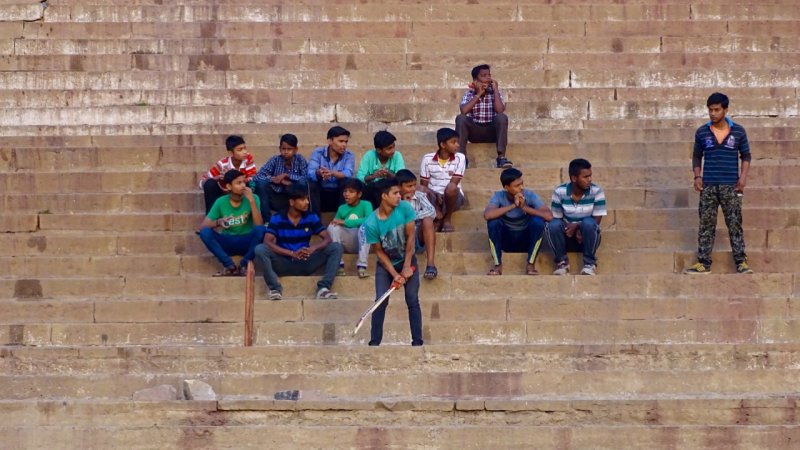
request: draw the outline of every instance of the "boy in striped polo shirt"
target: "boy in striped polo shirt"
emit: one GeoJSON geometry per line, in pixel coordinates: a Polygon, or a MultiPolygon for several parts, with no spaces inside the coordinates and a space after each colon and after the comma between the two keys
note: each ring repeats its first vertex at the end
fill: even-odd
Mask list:
{"type": "Polygon", "coordinates": [[[737,272],[749,275],[753,271],[748,267],[742,228],[742,195],[750,165],[751,153],[745,129],[726,117],[729,101],[728,97],[721,93],[714,93],[708,98],[707,103],[710,120],[696,131],[693,155],[694,189],[700,193],[698,243],[698,262],[686,270],[686,274],[707,274],[711,272],[711,253],[714,242],[718,208],[722,208],[729,235],[730,243],[737,272]],[[740,174],[738,159],[742,161],[740,174]]]}
{"type": "Polygon", "coordinates": [[[255,264],[262,269],[264,278],[268,288],[268,299],[279,301],[282,297],[282,286],[278,279],[278,275],[310,275],[323,266],[324,274],[317,284],[316,299],[335,299],[338,295],[331,291],[343,252],[343,246],[332,241],[318,215],[308,211],[310,202],[306,186],[296,183],[288,187],[289,203],[287,210],[279,212],[271,217],[262,243],[255,248],[255,264]],[[315,234],[322,238],[311,246],[310,241],[315,234]]]}
{"type": "Polygon", "coordinates": [[[596,275],[596,252],[601,240],[600,231],[600,222],[607,213],[605,195],[602,188],[592,183],[592,175],[591,164],[586,159],[576,159],[570,162],[568,171],[571,182],[556,187],[551,200],[552,221],[547,224],[545,235],[553,251],[556,268],[553,275],[565,275],[569,273],[569,266],[567,251],[583,251],[583,268],[579,274],[586,275],[596,275]]]}
{"type": "Polygon", "coordinates": [[[206,214],[208,214],[216,200],[229,192],[226,187],[223,181],[224,174],[230,170],[235,169],[239,170],[245,177],[245,183],[249,184],[255,175],[257,171],[253,156],[248,150],[245,141],[241,136],[233,135],[227,137],[225,143],[229,156],[221,159],[204,174],[200,183],[200,187],[204,192],[205,206],[206,214]]]}

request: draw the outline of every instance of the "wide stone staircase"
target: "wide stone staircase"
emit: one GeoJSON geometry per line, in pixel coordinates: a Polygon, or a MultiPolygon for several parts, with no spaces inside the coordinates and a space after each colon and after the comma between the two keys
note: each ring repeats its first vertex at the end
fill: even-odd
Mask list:
{"type": "MultiPolygon", "coordinates": [[[[0,0],[0,232],[0,412],[0,448],[239,449],[243,448],[702,449],[800,449],[800,232],[800,4],[795,0],[637,0],[476,0],[472,1],[344,0],[263,1],[197,0],[0,0]],[[526,185],[548,200],[554,186],[567,180],[566,166],[573,157],[587,157],[608,200],[597,276],[551,276],[552,254],[539,255],[540,276],[525,276],[523,255],[507,254],[502,277],[485,276],[491,263],[481,210],[500,185],[492,145],[470,144],[470,167],[463,183],[470,206],[455,214],[456,233],[437,235],[438,279],[421,283],[425,347],[411,349],[405,305],[398,297],[389,304],[384,347],[366,347],[367,330],[351,337],[352,325],[374,297],[374,278],[357,279],[348,254],[349,276],[337,278],[338,301],[313,300],[314,278],[286,277],[283,302],[266,301],[262,278],[256,279],[255,346],[243,347],[244,278],[211,278],[218,267],[195,234],[203,214],[199,175],[224,154],[227,134],[243,134],[259,165],[277,152],[279,134],[295,133],[306,156],[335,122],[352,131],[351,148],[359,156],[370,148],[375,130],[393,131],[409,168],[417,172],[421,156],[435,148],[435,129],[452,124],[472,66],[488,62],[507,99],[511,126],[508,156],[524,173],[526,185]],[[690,277],[679,273],[695,260],[698,197],[691,187],[691,148],[694,129],[706,120],[705,98],[717,89],[731,96],[730,116],[747,128],[754,157],[744,200],[745,240],[753,275],[735,275],[724,224],[720,217],[712,276],[690,277]],[[132,401],[133,392],[165,384],[179,388],[186,379],[204,380],[216,390],[218,400],[132,401]],[[300,400],[274,400],[274,393],[300,390],[300,400]]],[[[574,274],[580,268],[580,254],[570,255],[574,274]]]]}

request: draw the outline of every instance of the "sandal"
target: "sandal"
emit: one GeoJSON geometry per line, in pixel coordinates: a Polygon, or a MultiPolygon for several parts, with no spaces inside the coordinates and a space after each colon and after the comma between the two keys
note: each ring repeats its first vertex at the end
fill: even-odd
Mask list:
{"type": "Polygon", "coordinates": [[[438,271],[435,265],[427,265],[423,277],[426,279],[431,280],[437,277],[438,275],[438,271]]]}
{"type": "Polygon", "coordinates": [[[495,266],[489,270],[487,274],[487,275],[492,276],[497,276],[502,275],[502,268],[499,267],[501,266],[495,266]]]}
{"type": "Polygon", "coordinates": [[[513,163],[507,159],[503,156],[499,156],[496,160],[496,167],[499,168],[504,168],[502,169],[513,167],[513,163]]]}
{"type": "Polygon", "coordinates": [[[539,274],[537,270],[535,269],[534,265],[530,264],[527,267],[526,271],[526,275],[537,275],[539,274]]]}
{"type": "Polygon", "coordinates": [[[224,269],[223,270],[218,272],[213,275],[215,277],[230,277],[239,276],[239,268],[235,265],[224,269]]]}
{"type": "Polygon", "coordinates": [[[453,225],[449,223],[447,224],[443,224],[441,228],[441,232],[444,233],[451,233],[455,231],[455,229],[453,225]]]}

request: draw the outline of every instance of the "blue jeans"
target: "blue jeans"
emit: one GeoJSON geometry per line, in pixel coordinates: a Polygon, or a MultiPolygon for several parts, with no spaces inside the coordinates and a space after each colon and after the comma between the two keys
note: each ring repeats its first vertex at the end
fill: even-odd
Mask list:
{"type": "Polygon", "coordinates": [[[235,265],[230,255],[243,255],[240,262],[240,266],[246,267],[247,263],[253,259],[255,247],[262,242],[266,229],[264,226],[255,226],[250,233],[241,235],[233,235],[218,233],[212,228],[205,227],[200,230],[200,238],[212,254],[221,262],[226,269],[235,266],[235,265]]]}
{"type": "Polygon", "coordinates": [[[518,253],[527,252],[527,260],[528,264],[534,264],[537,257],[545,227],[545,221],[540,217],[532,216],[528,216],[529,219],[526,228],[521,230],[512,230],[503,222],[502,218],[495,219],[487,221],[490,249],[495,266],[502,264],[502,251],[518,253]]]}
{"type": "Polygon", "coordinates": [[[578,243],[574,236],[571,238],[566,237],[565,232],[567,224],[563,219],[554,219],[547,224],[545,235],[550,246],[554,253],[554,260],[556,264],[567,261],[567,251],[583,251],[583,265],[596,265],[596,253],[601,241],[601,232],[599,224],[592,217],[588,217],[581,220],[579,229],[582,235],[582,243],[578,243]]]}
{"type": "MultiPolygon", "coordinates": [[[[408,310],[408,314],[412,340],[412,346],[419,346],[423,345],[422,329],[422,316],[419,301],[419,292],[420,280],[419,271],[415,270],[411,278],[407,280],[404,286],[405,299],[408,310]]],[[[383,335],[383,327],[385,316],[385,312],[390,299],[388,299],[373,312],[371,319],[370,346],[376,346],[380,345],[383,335]]],[[[375,278],[376,299],[388,290],[393,282],[393,278],[380,262],[377,263],[375,278]]],[[[402,263],[394,267],[398,274],[402,269],[402,263]]],[[[416,257],[412,261],[412,266],[417,269],[416,257]]]]}
{"type": "Polygon", "coordinates": [[[324,274],[317,284],[317,290],[324,288],[330,289],[333,285],[342,255],[344,251],[342,244],[332,242],[324,248],[314,253],[306,260],[293,259],[289,257],[276,254],[266,244],[259,244],[255,249],[255,263],[262,271],[265,282],[269,290],[283,291],[278,276],[289,275],[307,276],[312,274],[324,265],[324,274]]]}

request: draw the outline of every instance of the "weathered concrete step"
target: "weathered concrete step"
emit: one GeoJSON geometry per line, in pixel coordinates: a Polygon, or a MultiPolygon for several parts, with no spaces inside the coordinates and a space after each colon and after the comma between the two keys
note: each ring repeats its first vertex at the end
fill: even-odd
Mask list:
{"type": "MultiPolygon", "coordinates": [[[[136,146],[147,147],[197,145],[211,145],[224,148],[224,137],[231,133],[231,127],[208,123],[204,126],[179,124],[171,125],[152,124],[145,127],[123,124],[119,125],[71,126],[9,126],[1,130],[6,147],[117,147],[136,146]]],[[[694,130],[704,121],[699,118],[678,120],[586,120],[569,127],[544,127],[534,124],[525,124],[525,128],[516,127],[513,120],[510,125],[509,142],[528,142],[562,144],[571,143],[625,143],[679,142],[683,145],[692,141],[694,130]]],[[[276,137],[287,132],[296,132],[303,146],[321,144],[330,124],[304,122],[291,124],[253,123],[236,124],[236,131],[246,137],[250,146],[263,146],[274,149],[276,137]]],[[[748,130],[749,140],[800,140],[800,126],[797,118],[744,118],[742,123],[748,130]]],[[[450,126],[446,123],[392,124],[387,128],[403,143],[429,144],[435,141],[436,130],[442,126],[450,126]]],[[[377,128],[364,123],[346,123],[339,123],[354,134],[353,140],[369,144],[377,128]]],[[[739,121],[739,117],[732,115],[733,120],[739,121]]]]}
{"type": "MultiPolygon", "coordinates": [[[[548,276],[504,275],[498,278],[481,275],[440,275],[437,279],[422,284],[423,296],[440,299],[483,298],[529,299],[531,288],[542,298],[606,298],[610,297],[647,298],[677,297],[682,298],[777,297],[788,298],[800,294],[800,283],[791,273],[760,273],[744,276],[737,274],[711,274],[703,276],[691,276],[676,274],[620,275],[604,274],[598,276],[548,276]]],[[[134,276],[123,277],[15,278],[0,278],[0,292],[4,293],[3,298],[31,299],[74,298],[130,298],[165,297],[173,299],[220,298],[239,298],[237,292],[244,293],[244,278],[216,278],[209,276],[195,276],[186,274],[180,277],[134,276]]],[[[334,288],[342,298],[361,299],[373,298],[372,283],[351,276],[336,281],[334,288]]],[[[284,294],[290,298],[311,298],[315,291],[315,277],[283,277],[284,294]]],[[[255,294],[264,299],[264,284],[258,281],[255,294]]]]}
{"type": "MultiPolygon", "coordinates": [[[[193,232],[130,232],[126,233],[96,232],[89,235],[82,230],[64,231],[55,230],[32,233],[0,233],[0,245],[15,257],[32,256],[92,256],[99,257],[121,255],[206,255],[207,249],[193,232]]],[[[696,230],[687,229],[677,230],[623,230],[605,229],[603,233],[603,248],[618,250],[644,250],[669,249],[687,251],[695,249],[697,235],[696,230]]],[[[800,238],[794,229],[769,230],[745,228],[747,248],[751,250],[790,250],[800,245],[800,238]]],[[[487,247],[487,236],[485,231],[460,231],[453,233],[438,233],[436,237],[436,252],[484,252],[487,247]]],[[[718,251],[728,251],[729,247],[726,227],[717,229],[717,241],[715,247],[718,251]]]]}
{"type": "MultiPolygon", "coordinates": [[[[571,344],[595,345],[600,344],[654,344],[665,342],[680,344],[733,343],[742,344],[795,342],[800,320],[774,319],[739,320],[684,320],[576,320],[458,321],[428,321],[423,323],[423,339],[430,344],[541,344],[548,345],[571,344]]],[[[210,323],[106,323],[42,324],[13,325],[0,328],[0,345],[69,346],[114,345],[237,345],[243,341],[243,325],[239,323],[210,323]]],[[[290,323],[256,322],[254,344],[274,346],[299,345],[367,345],[370,333],[366,329],[358,336],[352,336],[354,322],[312,322],[290,323]]],[[[389,321],[385,325],[383,342],[387,345],[409,345],[411,341],[407,321],[389,321]]]]}
{"type": "Polygon", "coordinates": [[[756,370],[790,369],[795,366],[800,342],[762,344],[671,344],[665,343],[625,345],[541,345],[537,344],[467,345],[427,344],[420,349],[403,346],[382,346],[380,352],[366,346],[299,345],[242,347],[238,346],[144,346],[124,347],[108,346],[40,347],[10,346],[1,348],[0,365],[7,375],[80,374],[130,374],[211,373],[226,374],[301,373],[306,374],[352,372],[415,372],[422,368],[429,373],[484,371],[506,372],[557,371],[576,371],[671,370],[679,371],[748,369],[756,370]]]}
{"type": "MultiPolygon", "coordinates": [[[[0,172],[32,171],[41,172],[59,172],[101,169],[113,171],[127,170],[131,171],[184,170],[188,167],[206,169],[224,154],[219,145],[206,146],[140,147],[93,147],[59,148],[44,147],[32,148],[20,147],[0,149],[0,172]]],[[[565,168],[569,160],[578,157],[588,158],[596,168],[620,166],[643,166],[690,165],[692,142],[688,141],[681,143],[619,144],[549,143],[537,144],[533,151],[530,144],[510,143],[507,148],[507,153],[519,167],[552,167],[565,168]]],[[[769,165],[800,158],[796,152],[800,141],[749,141],[756,159],[753,164],[760,166],[769,165]]],[[[421,157],[435,149],[432,145],[397,141],[397,151],[403,155],[406,165],[417,172],[421,157]]],[[[495,162],[496,150],[494,144],[468,144],[471,167],[484,167],[495,162]]],[[[360,162],[362,155],[373,148],[365,135],[356,141],[352,136],[350,149],[360,162]]],[[[274,155],[272,146],[254,146],[250,149],[258,166],[274,155]]],[[[308,159],[313,145],[305,140],[299,153],[308,159]]]]}
{"type": "Polygon", "coordinates": [[[758,426],[737,425],[731,426],[669,426],[647,425],[615,426],[600,425],[560,426],[526,426],[504,425],[444,426],[433,425],[442,414],[429,418],[430,422],[416,426],[393,425],[374,425],[371,413],[353,425],[331,426],[259,424],[248,427],[208,424],[213,416],[227,419],[227,415],[209,412],[189,412],[178,415],[188,422],[203,419],[202,425],[166,427],[88,427],[60,426],[29,428],[0,428],[0,438],[28,449],[50,449],[53,442],[80,442],[84,448],[124,448],[136,450],[162,448],[166,443],[197,447],[251,449],[268,448],[320,448],[341,449],[364,448],[422,448],[431,447],[475,449],[488,447],[507,449],[531,447],[557,450],[565,441],[576,447],[614,450],[628,446],[639,448],[658,448],[666,442],[704,450],[719,450],[721,442],[742,450],[789,449],[799,434],[796,427],[790,425],[758,426]]]}
{"type": "MultiPolygon", "coordinates": [[[[412,99],[398,103],[338,104],[287,104],[281,108],[283,115],[276,114],[274,105],[251,105],[245,108],[238,105],[150,105],[145,103],[96,107],[83,107],[27,108],[20,110],[16,120],[0,120],[0,124],[9,126],[40,125],[76,125],[82,120],[88,125],[112,125],[116,123],[137,124],[231,124],[243,122],[258,123],[270,122],[279,123],[306,121],[331,122],[338,120],[349,122],[367,122],[371,120],[389,123],[404,122],[452,122],[457,113],[454,105],[445,103],[415,103],[412,99]]],[[[701,117],[706,108],[699,102],[667,102],[661,101],[635,102],[573,100],[557,102],[547,101],[509,102],[509,107],[513,108],[515,126],[538,125],[543,119],[559,122],[592,119],[639,119],[701,117]]],[[[744,115],[785,116],[798,116],[798,99],[769,100],[743,101],[737,104],[737,112],[744,115]]]]}
{"type": "MultiPolygon", "coordinates": [[[[479,321],[483,319],[492,321],[547,320],[561,321],[576,320],[711,320],[800,319],[800,306],[795,298],[748,298],[744,297],[724,298],[624,298],[556,299],[532,297],[521,299],[442,299],[425,293],[423,288],[421,304],[423,319],[434,321],[479,321]]],[[[235,323],[243,322],[243,296],[230,295],[222,298],[210,299],[130,298],[123,300],[97,298],[84,300],[1,300],[0,324],[16,325],[46,323],[235,323]]],[[[369,299],[341,298],[334,302],[321,302],[311,299],[292,298],[288,297],[282,302],[262,302],[263,297],[259,297],[255,311],[255,319],[261,322],[284,323],[330,323],[351,324],[369,305],[369,299]]],[[[398,306],[388,310],[386,320],[404,322],[408,319],[400,294],[393,297],[398,306]]],[[[371,285],[362,288],[374,291],[371,285]]]]}
{"type": "MultiPolygon", "coordinates": [[[[197,185],[205,169],[173,171],[65,171],[57,175],[50,173],[0,172],[0,187],[6,188],[3,192],[36,194],[89,193],[106,193],[185,192],[197,185]]],[[[593,182],[607,188],[632,188],[658,190],[690,187],[691,179],[690,164],[680,166],[650,167],[630,166],[600,167],[593,171],[593,182]]],[[[781,165],[754,165],[749,171],[748,187],[783,186],[795,186],[796,175],[800,170],[800,159],[794,160],[783,160],[781,165]]],[[[522,167],[525,176],[531,186],[555,186],[569,180],[563,167],[522,167]]],[[[477,168],[468,170],[462,182],[464,187],[499,190],[499,171],[495,168],[477,168]]],[[[415,165],[412,160],[408,165],[416,172],[415,165]]]]}
{"type": "Polygon", "coordinates": [[[229,416],[223,423],[234,428],[256,427],[265,425],[259,419],[270,418],[269,422],[300,418],[302,412],[327,411],[315,426],[347,426],[345,411],[357,422],[369,419],[375,425],[401,424],[404,419],[408,428],[418,427],[438,416],[437,426],[509,425],[496,416],[496,412],[511,412],[519,416],[515,426],[581,425],[586,423],[589,415],[594,426],[647,425],[677,426],[696,425],[741,425],[742,415],[748,416],[747,426],[794,425],[791,416],[796,410],[794,394],[774,393],[761,398],[746,395],[676,396],[665,398],[654,396],[634,396],[627,398],[590,396],[572,399],[543,396],[512,397],[440,398],[411,397],[343,398],[302,399],[298,401],[279,401],[261,397],[224,397],[217,402],[201,401],[132,402],[128,400],[92,400],[70,399],[65,401],[29,400],[4,401],[0,406],[10,417],[2,426],[26,428],[35,426],[51,428],[68,419],[90,419],[93,427],[114,427],[124,424],[134,427],[145,427],[152,422],[153,415],[164,416],[159,426],[165,428],[182,425],[186,419],[182,413],[215,413],[229,416]],[[417,417],[404,417],[411,410],[417,417]],[[47,417],[41,413],[45,408],[51,413],[47,417]],[[456,417],[445,417],[448,412],[456,417]]]}
{"type": "Polygon", "coordinates": [[[42,398],[128,398],[136,390],[162,384],[176,384],[185,378],[199,378],[213,386],[218,394],[224,396],[272,396],[274,392],[286,390],[316,391],[324,396],[337,397],[403,397],[408,396],[458,398],[475,396],[484,397],[514,397],[531,395],[566,396],[584,398],[591,396],[658,396],[667,399],[672,396],[706,395],[710,392],[724,396],[793,392],[797,375],[797,369],[775,370],[667,371],[586,371],[492,372],[402,373],[257,374],[233,376],[226,374],[199,374],[189,373],[141,375],[100,375],[0,376],[0,391],[6,400],[42,398]]]}

